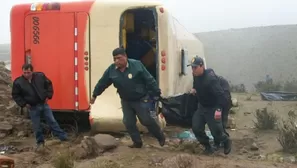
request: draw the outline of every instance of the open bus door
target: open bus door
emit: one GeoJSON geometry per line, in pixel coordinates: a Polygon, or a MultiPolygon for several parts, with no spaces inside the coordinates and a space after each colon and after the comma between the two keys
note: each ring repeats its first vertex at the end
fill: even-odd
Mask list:
{"type": "MultiPolygon", "coordinates": [[[[25,21],[25,61],[28,63],[32,63],[35,71],[43,72],[53,83],[54,93],[53,99],[49,101],[49,104],[53,110],[64,111],[83,110],[87,110],[89,106],[87,95],[86,87],[83,86],[79,87],[79,84],[84,85],[84,81],[80,82],[79,79],[84,79],[85,74],[84,69],[84,44],[79,47],[77,42],[79,38],[77,32],[78,32],[76,24],[80,24],[79,20],[76,18],[76,13],[49,12],[51,13],[33,13],[26,16],[25,21]],[[79,95],[81,92],[81,102],[79,102],[79,95]],[[80,74],[83,78],[77,78],[80,74]]],[[[82,38],[86,35],[81,32],[82,38]]],[[[81,19],[81,14],[77,16],[81,19]]],[[[82,39],[80,43],[84,43],[82,39]]],[[[84,19],[89,19],[86,13],[87,18],[84,19]]]]}

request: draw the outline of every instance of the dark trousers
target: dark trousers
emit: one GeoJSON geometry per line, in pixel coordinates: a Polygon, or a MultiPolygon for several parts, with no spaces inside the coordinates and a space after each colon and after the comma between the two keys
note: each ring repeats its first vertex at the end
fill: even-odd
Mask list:
{"type": "Polygon", "coordinates": [[[232,102],[230,102],[230,103],[222,108],[222,121],[223,127],[225,134],[227,134],[228,137],[229,135],[226,130],[228,122],[228,120],[229,112],[232,106],[232,102]]]}
{"type": "Polygon", "coordinates": [[[54,117],[52,111],[48,105],[46,104],[39,104],[41,105],[31,106],[31,108],[29,110],[30,119],[31,119],[33,127],[33,131],[34,131],[37,144],[43,144],[44,142],[44,138],[41,125],[41,116],[43,116],[46,122],[49,126],[54,136],[58,137],[61,140],[66,140],[67,136],[65,132],[61,129],[54,117]]]}
{"type": "Polygon", "coordinates": [[[201,144],[205,146],[209,146],[210,145],[209,141],[209,137],[206,135],[205,130],[205,124],[207,124],[213,137],[215,142],[223,142],[227,140],[228,140],[228,136],[225,133],[223,127],[222,120],[215,120],[214,115],[216,109],[214,108],[203,107],[203,106],[199,104],[198,106],[198,110],[194,113],[192,120],[192,129],[197,139],[200,143],[201,144]]]}
{"type": "Polygon", "coordinates": [[[141,124],[145,126],[152,135],[159,140],[163,139],[163,134],[157,122],[156,121],[150,114],[151,103],[140,100],[141,101],[129,101],[121,100],[122,107],[123,113],[123,122],[131,138],[134,143],[142,143],[139,130],[138,129],[136,124],[137,120],[136,116],[137,116],[141,124]]]}

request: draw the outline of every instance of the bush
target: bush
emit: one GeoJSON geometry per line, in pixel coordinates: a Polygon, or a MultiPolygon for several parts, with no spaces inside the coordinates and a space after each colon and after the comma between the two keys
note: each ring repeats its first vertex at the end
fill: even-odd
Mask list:
{"type": "Polygon", "coordinates": [[[248,95],[246,98],[246,101],[251,101],[252,99],[252,95],[248,95]]]}
{"type": "Polygon", "coordinates": [[[258,82],[254,85],[256,89],[257,92],[263,92],[276,91],[280,91],[282,89],[282,85],[279,83],[273,83],[271,80],[270,82],[266,81],[260,81],[258,82]]]}
{"type": "Polygon", "coordinates": [[[257,109],[255,117],[256,117],[256,122],[254,122],[256,128],[258,129],[265,130],[274,129],[278,118],[277,117],[273,112],[268,112],[267,107],[266,107],[262,109],[257,109]]]}
{"type": "Polygon", "coordinates": [[[240,108],[238,108],[234,107],[236,108],[232,107],[229,112],[229,114],[237,114],[240,108]]]}
{"type": "Polygon", "coordinates": [[[162,168],[187,168],[196,167],[200,167],[199,164],[199,160],[193,156],[188,154],[179,154],[175,156],[174,157],[168,158],[162,162],[162,168]]]}
{"type": "Polygon", "coordinates": [[[297,80],[292,80],[294,81],[287,81],[284,85],[284,91],[291,92],[297,92],[297,80]]]}
{"type": "Polygon", "coordinates": [[[202,153],[203,150],[201,148],[199,143],[197,142],[187,141],[183,141],[182,143],[178,145],[178,147],[174,150],[179,151],[185,152],[189,153],[198,154],[202,153]]]}
{"type": "Polygon", "coordinates": [[[121,166],[120,164],[115,161],[107,159],[102,159],[98,160],[95,164],[93,164],[91,168],[120,168],[121,166]]]}
{"type": "Polygon", "coordinates": [[[52,162],[53,167],[58,168],[74,168],[74,157],[71,152],[67,151],[63,153],[58,153],[56,157],[52,162]]]}
{"type": "Polygon", "coordinates": [[[294,110],[290,110],[288,113],[288,116],[293,119],[296,119],[297,117],[297,115],[295,111],[294,110]]]}
{"type": "Polygon", "coordinates": [[[230,84],[230,91],[236,93],[245,93],[246,91],[245,85],[244,84],[240,84],[236,85],[230,84]]]}
{"type": "Polygon", "coordinates": [[[277,138],[282,147],[284,152],[295,153],[297,152],[297,130],[296,119],[294,116],[293,118],[289,117],[289,119],[285,120],[284,120],[279,124],[278,131],[278,138],[277,138]]]}

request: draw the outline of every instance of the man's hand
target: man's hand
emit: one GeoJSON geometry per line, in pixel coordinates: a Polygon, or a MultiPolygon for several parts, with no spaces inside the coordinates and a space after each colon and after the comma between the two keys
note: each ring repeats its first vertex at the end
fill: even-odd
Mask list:
{"type": "Polygon", "coordinates": [[[90,101],[90,104],[94,104],[94,103],[96,99],[96,97],[92,97],[90,101]]]}
{"type": "Polygon", "coordinates": [[[154,101],[159,101],[161,98],[161,92],[157,92],[156,94],[150,96],[154,96],[152,97],[154,101]]]}
{"type": "Polygon", "coordinates": [[[156,96],[152,99],[154,99],[154,101],[160,101],[162,98],[160,96],[156,96]]]}
{"type": "Polygon", "coordinates": [[[195,95],[196,95],[196,89],[192,88],[190,91],[190,94],[195,95]]]}
{"type": "Polygon", "coordinates": [[[217,109],[215,112],[214,118],[216,119],[214,120],[221,120],[221,117],[222,113],[221,109],[217,109]]]}
{"type": "Polygon", "coordinates": [[[27,104],[26,103],[26,108],[29,109],[31,108],[31,105],[27,104]]]}

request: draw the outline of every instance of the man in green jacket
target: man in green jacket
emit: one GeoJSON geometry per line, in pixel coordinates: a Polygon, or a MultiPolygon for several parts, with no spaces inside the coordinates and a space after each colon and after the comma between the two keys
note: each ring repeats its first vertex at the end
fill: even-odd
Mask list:
{"type": "Polygon", "coordinates": [[[128,59],[124,48],[115,48],[112,54],[114,59],[114,63],[109,66],[106,70],[103,75],[94,88],[93,95],[91,101],[92,105],[95,101],[97,96],[101,95],[106,88],[113,84],[119,94],[121,101],[123,113],[123,122],[133,142],[134,143],[128,147],[133,148],[141,148],[143,144],[140,135],[139,131],[136,125],[137,120],[136,115],[142,125],[146,126],[149,131],[154,137],[158,139],[160,146],[164,146],[165,142],[165,137],[159,126],[154,118],[150,114],[150,109],[151,105],[149,100],[149,96],[152,96],[157,101],[160,97],[161,92],[158,86],[156,81],[139,60],[128,59]]]}

